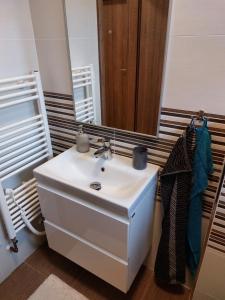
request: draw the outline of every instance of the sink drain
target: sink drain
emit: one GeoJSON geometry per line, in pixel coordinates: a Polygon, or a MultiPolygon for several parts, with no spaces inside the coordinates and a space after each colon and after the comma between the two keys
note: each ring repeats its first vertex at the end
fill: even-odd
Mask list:
{"type": "Polygon", "coordinates": [[[90,188],[91,188],[98,191],[101,190],[102,187],[100,182],[93,182],[90,184],[90,188]]]}

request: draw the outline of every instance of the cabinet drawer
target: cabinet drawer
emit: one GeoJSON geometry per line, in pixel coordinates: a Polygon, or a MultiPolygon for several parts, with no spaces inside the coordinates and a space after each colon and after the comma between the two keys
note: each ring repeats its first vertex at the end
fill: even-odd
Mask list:
{"type": "Polygon", "coordinates": [[[128,235],[129,223],[111,216],[103,211],[91,207],[84,203],[78,202],[74,199],[67,198],[38,185],[38,191],[42,212],[45,219],[70,232],[105,250],[110,252],[114,255],[119,257],[124,260],[128,261],[128,235]]]}
{"type": "Polygon", "coordinates": [[[58,227],[47,221],[45,221],[45,226],[49,247],[91,272],[116,287],[126,292],[127,290],[128,267],[127,263],[119,259],[118,259],[84,240],[58,227]]]}

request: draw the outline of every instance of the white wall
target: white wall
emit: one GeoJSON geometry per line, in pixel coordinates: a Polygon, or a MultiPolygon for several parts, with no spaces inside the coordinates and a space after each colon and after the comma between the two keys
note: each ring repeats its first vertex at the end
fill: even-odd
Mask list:
{"type": "Polygon", "coordinates": [[[32,71],[38,68],[36,52],[32,25],[29,8],[29,4],[27,0],[22,0],[18,1],[14,0],[0,0],[0,70],[0,78],[1,78],[19,75],[32,71]]]}
{"type": "MultiPolygon", "coordinates": [[[[164,72],[164,77],[162,101],[162,106],[171,108],[191,110],[197,111],[202,109],[209,113],[225,114],[225,12],[225,1],[219,0],[171,0],[170,7],[170,16],[167,41],[167,49],[164,72]]],[[[160,204],[156,203],[155,218],[153,238],[154,242],[151,254],[147,262],[148,266],[153,269],[159,241],[161,228],[161,213],[160,204]]],[[[202,243],[204,243],[209,224],[208,220],[203,217],[202,236],[202,243]]],[[[200,274],[207,276],[204,270],[210,271],[206,256],[203,264],[204,269],[200,274]]],[[[187,272],[187,280],[186,285],[191,287],[192,281],[189,272],[187,272]]],[[[202,276],[202,281],[199,283],[201,292],[204,280],[202,276]]],[[[216,276],[214,272],[212,276],[216,276]]]]}
{"type": "Polygon", "coordinates": [[[72,95],[72,89],[69,53],[67,41],[67,36],[64,12],[64,0],[29,0],[36,44],[41,76],[43,88],[43,91],[72,95]]]}
{"type": "Polygon", "coordinates": [[[72,68],[85,66],[88,65],[93,64],[94,71],[95,77],[95,86],[94,86],[96,101],[96,117],[97,121],[96,124],[101,124],[100,80],[99,69],[98,37],[97,16],[97,11],[96,0],[65,0],[66,18],[67,19],[68,35],[70,52],[71,64],[72,68]]]}
{"type": "MultiPolygon", "coordinates": [[[[168,36],[168,49],[165,66],[165,74],[163,90],[162,105],[165,107],[170,107],[179,109],[196,110],[202,109],[209,113],[225,114],[225,20],[225,1],[221,0],[171,0],[171,15],[170,26],[168,36]]],[[[207,248],[194,295],[194,300],[219,299],[224,299],[224,289],[222,289],[225,278],[225,259],[221,254],[211,249],[207,248]]],[[[203,230],[207,229],[208,223],[203,226],[203,230]]]]}
{"type": "Polygon", "coordinates": [[[201,268],[198,281],[196,287],[193,298],[193,300],[225,300],[225,291],[224,287],[225,279],[225,255],[222,253],[208,247],[207,247],[203,262],[201,268]]]}
{"type": "Polygon", "coordinates": [[[171,27],[169,33],[169,45],[167,57],[163,101],[162,102],[164,107],[170,107],[179,109],[196,110],[203,109],[207,112],[212,113],[225,114],[225,100],[224,102],[225,89],[225,1],[221,0],[171,0],[172,4],[171,27]]]}
{"type": "MultiPolygon", "coordinates": [[[[28,0],[0,0],[0,78],[23,75],[38,69],[38,64],[35,45],[28,0]]],[[[19,265],[33,252],[42,241],[42,239],[35,237],[26,230],[24,230],[18,234],[19,246],[19,253],[17,254],[10,253],[6,248],[8,241],[3,226],[2,220],[0,215],[0,282],[3,280],[19,265]]],[[[0,128],[3,123],[8,123],[33,113],[34,108],[22,104],[16,112],[10,113],[6,110],[0,114],[0,128]]],[[[11,182],[10,184],[15,184],[11,182]]]]}

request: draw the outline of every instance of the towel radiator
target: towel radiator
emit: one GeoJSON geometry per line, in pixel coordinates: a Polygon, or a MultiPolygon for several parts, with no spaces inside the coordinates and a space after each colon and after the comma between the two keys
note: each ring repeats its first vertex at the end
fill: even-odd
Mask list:
{"type": "Polygon", "coordinates": [[[73,88],[74,94],[75,112],[76,122],[83,122],[93,124],[91,123],[96,123],[96,111],[95,92],[94,88],[95,84],[93,65],[90,65],[76,68],[72,68],[72,72],[73,88]]]}
{"type": "Polygon", "coordinates": [[[52,157],[52,149],[41,83],[39,73],[35,72],[30,75],[10,78],[0,80],[0,112],[7,108],[7,113],[11,113],[21,109],[21,104],[31,102],[35,102],[34,107],[37,111],[28,118],[23,118],[16,122],[7,119],[7,124],[1,124],[0,131],[0,207],[1,213],[9,239],[13,242],[13,246],[9,248],[14,252],[18,252],[17,241],[16,235],[20,230],[26,226],[34,233],[38,235],[44,234],[36,230],[30,223],[41,214],[37,192],[36,181],[32,178],[26,182],[22,182],[16,187],[11,188],[11,181],[19,174],[28,170],[42,162],[52,157]]]}

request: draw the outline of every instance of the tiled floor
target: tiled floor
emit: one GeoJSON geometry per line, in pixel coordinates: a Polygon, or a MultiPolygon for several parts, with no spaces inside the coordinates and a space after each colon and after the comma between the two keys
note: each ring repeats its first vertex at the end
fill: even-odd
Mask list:
{"type": "Polygon", "coordinates": [[[151,300],[189,300],[189,291],[185,290],[175,293],[161,289],[155,284],[153,275],[150,271],[143,267],[140,271],[127,296],[103,281],[55,252],[51,250],[45,245],[39,249],[6,280],[0,286],[0,300],[22,300],[27,299],[50,274],[54,274],[91,300],[151,300]]]}

